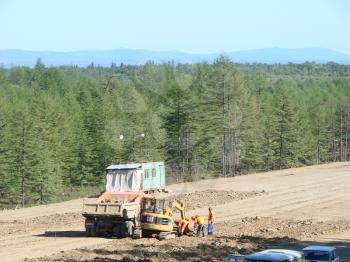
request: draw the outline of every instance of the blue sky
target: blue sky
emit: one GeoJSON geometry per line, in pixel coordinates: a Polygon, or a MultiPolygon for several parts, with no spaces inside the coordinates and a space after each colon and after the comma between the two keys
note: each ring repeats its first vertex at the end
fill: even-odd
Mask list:
{"type": "Polygon", "coordinates": [[[92,49],[96,50],[121,48],[144,49],[161,51],[174,50],[195,53],[205,53],[224,52],[272,47],[291,48],[319,47],[332,49],[350,54],[350,1],[346,0],[214,0],[210,1],[200,0],[82,0],[0,0],[0,49],[52,50],[57,51],[67,51],[92,49]]]}

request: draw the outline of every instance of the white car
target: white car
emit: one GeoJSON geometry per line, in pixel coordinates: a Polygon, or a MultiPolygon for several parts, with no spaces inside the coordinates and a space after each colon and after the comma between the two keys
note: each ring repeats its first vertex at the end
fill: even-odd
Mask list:
{"type": "Polygon", "coordinates": [[[227,262],[304,262],[304,256],[302,252],[292,250],[282,249],[270,249],[258,252],[243,257],[239,257],[234,255],[229,255],[228,259],[227,257],[227,262]]]}
{"type": "Polygon", "coordinates": [[[340,260],[336,253],[336,249],[335,247],[325,246],[308,246],[301,250],[304,253],[305,257],[305,262],[340,262],[340,260]]]}

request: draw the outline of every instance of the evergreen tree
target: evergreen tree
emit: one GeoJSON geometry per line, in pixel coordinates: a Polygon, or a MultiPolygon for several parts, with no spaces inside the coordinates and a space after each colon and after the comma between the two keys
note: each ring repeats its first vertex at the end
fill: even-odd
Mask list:
{"type": "Polygon", "coordinates": [[[281,86],[283,87],[276,89],[276,94],[274,100],[274,111],[275,119],[274,128],[276,128],[275,135],[272,142],[272,147],[274,151],[274,167],[280,169],[285,168],[292,167],[296,161],[297,152],[296,149],[296,144],[298,141],[298,125],[297,127],[298,120],[297,109],[293,103],[293,99],[294,99],[292,91],[289,88],[281,86]]]}
{"type": "Polygon", "coordinates": [[[167,162],[171,165],[177,174],[187,174],[191,172],[191,164],[193,156],[192,153],[193,145],[192,138],[193,130],[192,119],[194,112],[194,102],[189,91],[182,88],[174,81],[167,93],[167,106],[168,110],[162,115],[163,123],[163,127],[166,132],[166,138],[164,146],[165,148],[167,162]]]}
{"type": "Polygon", "coordinates": [[[300,166],[333,161],[349,161],[350,98],[350,66],[332,63],[324,64],[311,63],[278,65],[262,64],[236,64],[224,57],[220,57],[212,64],[205,63],[191,64],[157,64],[149,62],[142,66],[122,65],[105,68],[91,64],[87,69],[71,66],[46,68],[40,58],[34,68],[24,67],[0,68],[0,187],[1,207],[25,206],[56,201],[61,193],[87,186],[98,187],[104,184],[106,166],[112,163],[155,161],[165,160],[169,176],[180,176],[187,180],[216,175],[235,175],[243,173],[300,166]]]}

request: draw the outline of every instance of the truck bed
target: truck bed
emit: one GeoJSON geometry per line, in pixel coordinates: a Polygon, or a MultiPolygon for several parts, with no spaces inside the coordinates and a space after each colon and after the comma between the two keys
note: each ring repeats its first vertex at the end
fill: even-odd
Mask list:
{"type": "Polygon", "coordinates": [[[102,201],[97,198],[89,198],[85,199],[84,198],[82,214],[86,217],[91,216],[114,216],[126,218],[134,218],[138,215],[139,211],[139,204],[135,202],[129,202],[123,203],[125,202],[109,201],[102,201]]]}

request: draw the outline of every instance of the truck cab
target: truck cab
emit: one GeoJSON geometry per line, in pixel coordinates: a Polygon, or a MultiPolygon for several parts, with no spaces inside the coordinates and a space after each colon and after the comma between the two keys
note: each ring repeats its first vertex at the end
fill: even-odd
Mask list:
{"type": "Polygon", "coordinates": [[[336,249],[335,247],[325,246],[318,246],[314,245],[316,246],[308,246],[303,249],[302,250],[305,256],[305,262],[339,262],[340,260],[336,253],[336,249]]]}

